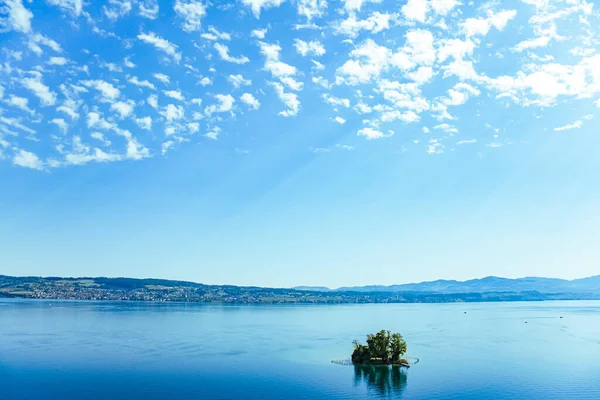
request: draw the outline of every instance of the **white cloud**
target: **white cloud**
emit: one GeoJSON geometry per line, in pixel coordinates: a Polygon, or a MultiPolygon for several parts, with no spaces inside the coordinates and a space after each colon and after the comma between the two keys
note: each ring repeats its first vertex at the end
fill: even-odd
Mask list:
{"type": "Polygon", "coordinates": [[[425,22],[429,9],[429,5],[427,0],[408,0],[406,4],[401,8],[401,12],[407,20],[412,21],[425,22]]]}
{"type": "Polygon", "coordinates": [[[443,39],[437,42],[439,43],[437,53],[437,57],[439,62],[443,62],[451,57],[455,60],[462,60],[466,56],[472,54],[476,46],[474,42],[469,39],[464,40],[458,39],[443,39]]]}
{"type": "Polygon", "coordinates": [[[123,119],[127,117],[133,112],[135,102],[128,100],[127,102],[119,101],[112,104],[111,103],[110,109],[115,112],[119,114],[120,119],[123,119]]]}
{"type": "Polygon", "coordinates": [[[29,108],[28,103],[28,99],[26,98],[21,97],[17,96],[11,94],[8,99],[7,103],[31,114],[32,114],[36,113],[31,109],[29,108]]]}
{"type": "Polygon", "coordinates": [[[365,127],[361,129],[357,132],[358,137],[359,136],[363,136],[367,139],[370,140],[383,138],[390,135],[387,135],[380,131],[371,127],[365,127]]]}
{"type": "Polygon", "coordinates": [[[145,116],[147,117],[137,118],[135,120],[136,123],[141,129],[150,130],[152,129],[152,118],[149,116],[145,116]]]}
{"type": "Polygon", "coordinates": [[[190,134],[194,134],[198,132],[200,128],[200,124],[196,122],[193,122],[186,124],[190,134]]]}
{"type": "Polygon", "coordinates": [[[118,88],[115,87],[111,84],[105,81],[101,80],[85,80],[80,83],[88,87],[94,88],[100,92],[104,101],[111,102],[120,96],[120,92],[118,88]]]}
{"type": "Polygon", "coordinates": [[[435,13],[442,16],[446,15],[459,4],[459,0],[430,0],[430,5],[435,13]]]}
{"type": "Polygon", "coordinates": [[[183,21],[181,26],[184,31],[189,32],[196,31],[201,28],[201,20],[206,14],[206,6],[201,1],[191,0],[176,0],[174,9],[177,14],[183,21]]]}
{"type": "Polygon", "coordinates": [[[428,82],[433,78],[434,74],[433,68],[428,66],[426,67],[419,67],[417,70],[407,74],[406,76],[414,81],[419,84],[423,84],[428,82]]]}
{"type": "Polygon", "coordinates": [[[210,32],[201,34],[200,36],[205,39],[214,41],[219,40],[224,40],[229,41],[231,40],[231,36],[229,33],[221,32],[214,28],[215,27],[210,26],[207,30],[210,32]]]}
{"type": "Polygon", "coordinates": [[[477,80],[478,76],[473,66],[472,61],[458,60],[452,62],[449,64],[442,67],[444,71],[443,77],[455,76],[462,80],[477,80]]]}
{"type": "Polygon", "coordinates": [[[346,120],[343,118],[339,116],[336,116],[334,119],[336,122],[342,125],[346,123],[346,120]]]}
{"type": "Polygon", "coordinates": [[[134,68],[137,66],[128,58],[130,57],[125,57],[124,62],[123,60],[123,65],[128,68],[134,68]]]}
{"type": "Polygon", "coordinates": [[[104,130],[108,130],[110,129],[114,130],[118,129],[115,123],[109,122],[102,118],[98,112],[92,111],[93,112],[88,112],[87,117],[87,128],[96,128],[104,130]]]}
{"type": "Polygon", "coordinates": [[[372,39],[367,39],[350,52],[350,60],[348,60],[340,67],[336,70],[336,83],[340,84],[355,85],[369,83],[374,79],[378,78],[382,71],[387,68],[390,51],[387,47],[377,45],[372,39]]]}
{"type": "Polygon", "coordinates": [[[264,39],[265,36],[267,32],[267,29],[265,28],[263,29],[256,29],[251,31],[251,37],[259,39],[264,39]]]}
{"type": "Polygon", "coordinates": [[[293,66],[278,60],[271,60],[267,59],[265,63],[265,68],[270,71],[273,76],[281,78],[287,76],[296,75],[297,71],[296,67],[293,66]]]}
{"type": "Polygon", "coordinates": [[[488,11],[488,18],[468,18],[460,23],[462,31],[467,37],[476,36],[484,36],[488,34],[489,30],[493,27],[500,31],[502,31],[509,21],[515,18],[517,13],[516,10],[507,10],[496,13],[488,11]]]}
{"type": "Polygon", "coordinates": [[[181,53],[177,51],[178,46],[172,43],[167,40],[160,37],[152,32],[146,33],[142,33],[137,36],[138,39],[144,42],[152,45],[169,56],[177,63],[179,63],[181,59],[181,53]]]}
{"type": "Polygon", "coordinates": [[[170,82],[170,78],[168,75],[161,73],[154,73],[153,76],[155,78],[161,82],[165,84],[169,84],[170,82]]]}
{"type": "Polygon", "coordinates": [[[103,62],[101,65],[102,67],[107,69],[112,72],[122,72],[122,68],[118,65],[114,63],[109,63],[103,62]]]}
{"type": "Polygon", "coordinates": [[[522,41],[511,49],[516,52],[521,52],[527,50],[548,46],[550,42],[550,38],[545,36],[541,36],[543,37],[539,37],[522,41]]]}
{"type": "Polygon", "coordinates": [[[344,7],[347,12],[360,11],[364,3],[380,3],[383,1],[381,0],[343,0],[344,4],[344,7]]]}
{"type": "Polygon", "coordinates": [[[456,142],[456,145],[471,144],[472,144],[476,143],[476,139],[468,139],[464,140],[461,140],[456,142]]]}
{"type": "Polygon", "coordinates": [[[266,9],[274,7],[278,7],[286,0],[242,0],[243,4],[250,7],[254,15],[259,18],[262,9],[266,9]]]}
{"type": "Polygon", "coordinates": [[[246,79],[240,74],[236,74],[238,75],[229,75],[228,79],[231,84],[235,87],[238,88],[241,86],[249,86],[252,84],[252,80],[246,79]]]}
{"type": "Polygon", "coordinates": [[[353,13],[349,15],[347,19],[340,21],[334,25],[334,33],[348,36],[353,38],[358,36],[361,30],[365,30],[375,34],[390,28],[390,22],[395,20],[396,16],[386,13],[374,12],[367,18],[363,20],[357,20],[356,15],[353,13]]]}
{"type": "Polygon", "coordinates": [[[458,133],[458,129],[457,129],[453,126],[446,123],[442,123],[444,124],[441,124],[434,126],[434,129],[443,131],[451,134],[458,133]]]}
{"type": "Polygon", "coordinates": [[[60,8],[76,17],[80,15],[83,7],[82,0],[46,0],[46,2],[52,5],[57,6],[60,8]]]}
{"type": "Polygon", "coordinates": [[[206,134],[204,136],[213,140],[217,140],[218,137],[221,131],[221,128],[217,126],[213,126],[215,127],[210,128],[206,134]]]}
{"type": "Polygon", "coordinates": [[[313,66],[310,68],[313,69],[316,71],[321,71],[325,69],[325,66],[321,63],[315,60],[311,60],[313,66]]]}
{"type": "Polygon", "coordinates": [[[152,108],[157,109],[158,109],[158,97],[155,95],[150,95],[147,100],[147,102],[152,108]]]}
{"type": "Polygon", "coordinates": [[[4,0],[4,6],[0,8],[2,12],[7,14],[7,16],[0,19],[0,31],[5,30],[12,30],[25,33],[29,33],[31,30],[31,20],[33,17],[33,13],[26,8],[24,6],[21,0],[4,0]]]}
{"type": "Polygon", "coordinates": [[[380,118],[382,122],[392,122],[398,120],[409,123],[416,122],[420,120],[420,118],[415,112],[411,111],[404,111],[389,109],[382,109],[380,118]]]}
{"type": "Polygon", "coordinates": [[[31,35],[29,35],[29,40],[28,45],[29,49],[38,55],[43,54],[43,49],[38,45],[42,45],[47,47],[58,53],[62,52],[62,48],[57,42],[52,39],[42,35],[38,33],[31,35]]]}
{"type": "Polygon", "coordinates": [[[502,31],[505,27],[509,21],[515,18],[517,14],[517,10],[507,10],[497,13],[490,13],[489,18],[490,24],[498,30],[502,31]]]}
{"type": "Polygon", "coordinates": [[[317,85],[326,89],[331,89],[333,86],[333,84],[331,83],[326,79],[322,77],[318,76],[316,77],[312,77],[312,82],[316,85],[317,85]]]}
{"type": "Polygon", "coordinates": [[[476,88],[466,83],[461,83],[456,84],[453,88],[448,90],[448,97],[442,101],[444,105],[449,106],[456,106],[464,104],[471,96],[480,96],[480,91],[476,88]]]}
{"type": "MultiPolygon", "coordinates": [[[[414,84],[398,84],[393,87],[392,83],[386,80],[382,80],[380,84],[381,88],[390,88],[388,89],[383,89],[383,95],[384,99],[392,103],[396,109],[408,109],[418,113],[429,110],[430,108],[429,102],[424,98],[420,96],[418,89],[414,89],[414,84]]],[[[389,110],[381,108],[381,105],[378,105],[374,108],[378,111],[389,111],[389,110]]]]}
{"type": "Polygon", "coordinates": [[[176,100],[181,101],[185,101],[185,99],[180,90],[163,90],[163,93],[167,96],[176,100]]]}
{"type": "Polygon", "coordinates": [[[68,99],[70,100],[65,100],[65,101],[61,106],[57,107],[57,111],[62,112],[66,114],[73,120],[77,120],[79,117],[79,115],[77,111],[79,106],[78,102],[68,99]]]}
{"type": "Polygon", "coordinates": [[[307,21],[310,21],[314,18],[318,18],[323,16],[327,8],[327,0],[298,0],[297,5],[298,15],[305,16],[307,21]]]}
{"type": "Polygon", "coordinates": [[[204,111],[207,116],[211,116],[213,113],[217,113],[230,112],[233,108],[234,102],[235,104],[235,100],[232,95],[228,95],[218,94],[214,96],[218,103],[207,106],[204,111]]]}
{"type": "Polygon", "coordinates": [[[303,56],[306,56],[312,54],[316,56],[320,56],[325,55],[326,51],[323,45],[318,41],[314,41],[306,42],[299,39],[295,39],[294,47],[295,47],[297,52],[303,56]]]}
{"type": "Polygon", "coordinates": [[[340,106],[344,106],[342,107],[348,108],[350,107],[350,103],[349,99],[336,97],[328,94],[323,94],[322,96],[325,101],[335,107],[340,106]]]}
{"type": "Polygon", "coordinates": [[[278,82],[272,82],[270,83],[275,90],[278,96],[282,102],[286,105],[287,109],[280,112],[279,111],[279,115],[286,117],[294,116],[298,114],[300,107],[300,103],[296,94],[284,91],[284,88],[282,84],[278,82]]]}
{"type": "Polygon", "coordinates": [[[405,36],[406,40],[405,45],[400,54],[408,54],[413,62],[419,65],[432,65],[436,59],[436,52],[434,46],[434,37],[430,30],[422,29],[415,29],[407,32],[405,36]]]}
{"type": "Polygon", "coordinates": [[[579,98],[589,98],[600,92],[600,54],[584,58],[576,65],[568,65],[551,62],[547,62],[540,64],[529,64],[525,70],[519,72],[514,76],[501,76],[494,78],[483,77],[479,78],[488,88],[499,92],[497,97],[510,99],[517,104],[547,106],[554,104],[559,96],[569,96],[579,98]]]}
{"type": "Polygon", "coordinates": [[[167,151],[171,148],[174,143],[173,141],[166,141],[161,144],[161,154],[164,155],[165,155],[167,151]]]}
{"type": "Polygon", "coordinates": [[[222,60],[233,63],[238,64],[244,64],[250,61],[246,56],[242,55],[239,57],[234,57],[229,55],[229,47],[220,43],[216,43],[215,42],[214,47],[217,52],[222,60]]]}
{"type": "Polygon", "coordinates": [[[372,108],[364,103],[358,103],[352,108],[359,114],[367,114],[372,112],[372,108]]]}
{"type": "Polygon", "coordinates": [[[441,154],[444,152],[444,148],[445,146],[436,139],[433,138],[429,140],[429,144],[427,146],[426,150],[428,154],[441,154]]]}
{"type": "Polygon", "coordinates": [[[129,138],[127,145],[127,152],[126,154],[127,158],[137,160],[144,158],[150,157],[149,149],[140,144],[135,138],[129,138]]]}
{"type": "Polygon", "coordinates": [[[303,90],[304,84],[303,82],[298,81],[291,77],[281,77],[280,79],[281,83],[282,83],[289,88],[295,91],[299,91],[303,90]]]}
{"type": "Polygon", "coordinates": [[[554,131],[563,131],[568,130],[581,128],[583,126],[583,122],[584,121],[578,120],[571,124],[568,124],[564,126],[554,128],[554,131]]]}
{"type": "Polygon", "coordinates": [[[163,111],[159,113],[164,116],[168,122],[172,122],[173,121],[183,119],[184,115],[185,110],[184,110],[183,106],[177,106],[172,104],[168,104],[163,111]]]}
{"type": "MultiPolygon", "coordinates": [[[[11,118],[0,115],[0,127],[1,129],[2,125],[7,125],[24,131],[31,134],[37,133],[33,130],[23,125],[19,120],[15,118],[11,118]]],[[[7,132],[11,134],[18,135],[11,132],[7,132]]]]}
{"type": "Polygon", "coordinates": [[[145,18],[154,20],[158,17],[159,9],[158,0],[140,0],[139,5],[139,15],[145,18]]]}
{"type": "Polygon", "coordinates": [[[43,168],[43,164],[41,160],[34,153],[30,152],[20,149],[13,158],[13,164],[19,166],[33,169],[42,170],[43,168]]]}
{"type": "Polygon", "coordinates": [[[51,65],[63,66],[69,62],[69,60],[63,57],[50,57],[49,61],[47,62],[51,65]]]}
{"type": "MultiPolygon", "coordinates": [[[[92,148],[82,142],[81,137],[77,136],[73,136],[72,141],[71,151],[65,155],[65,165],[83,165],[90,162],[109,162],[121,160],[123,156],[112,153],[107,153],[100,149],[96,148],[92,148]]],[[[128,145],[130,140],[128,139],[128,145]]]]}
{"type": "Polygon", "coordinates": [[[203,86],[207,86],[212,84],[212,80],[208,77],[203,77],[198,83],[203,86]]]}
{"type": "Polygon", "coordinates": [[[103,145],[108,147],[109,146],[112,144],[109,140],[106,139],[102,133],[98,132],[93,132],[90,136],[95,139],[101,142],[102,142],[103,145]]]}
{"type": "Polygon", "coordinates": [[[132,8],[132,4],[130,0],[108,0],[109,7],[105,6],[103,7],[104,13],[109,19],[115,20],[126,15],[130,12],[132,8]]]}
{"type": "Polygon", "coordinates": [[[155,85],[150,82],[146,80],[140,81],[137,76],[133,76],[128,79],[128,82],[136,86],[149,88],[150,89],[154,90],[156,89],[155,85]]]}
{"type": "Polygon", "coordinates": [[[259,42],[260,52],[266,57],[265,64],[265,69],[271,72],[272,76],[279,78],[289,77],[294,75],[298,72],[296,68],[279,60],[279,56],[281,51],[281,47],[276,44],[270,44],[263,42],[259,42]]]}
{"type": "Polygon", "coordinates": [[[37,76],[36,78],[26,78],[22,79],[23,86],[29,90],[37,96],[40,100],[40,104],[43,106],[50,106],[55,104],[57,99],[56,93],[52,92],[41,80],[41,76],[37,76]]]}
{"type": "Polygon", "coordinates": [[[61,130],[63,134],[66,134],[69,126],[63,118],[55,118],[51,120],[50,123],[54,124],[61,130]]]}
{"type": "Polygon", "coordinates": [[[255,110],[259,109],[260,105],[260,104],[259,100],[255,98],[252,94],[248,93],[244,93],[240,98],[241,101],[246,104],[250,107],[255,110]]]}

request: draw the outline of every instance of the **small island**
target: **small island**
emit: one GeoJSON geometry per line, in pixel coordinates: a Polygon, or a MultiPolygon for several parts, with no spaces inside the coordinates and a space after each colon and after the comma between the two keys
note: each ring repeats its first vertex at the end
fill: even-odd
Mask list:
{"type": "Polygon", "coordinates": [[[377,333],[367,335],[366,345],[362,344],[357,341],[353,341],[354,346],[354,350],[350,359],[354,365],[389,365],[394,366],[409,367],[410,365],[407,359],[403,357],[407,351],[407,345],[401,334],[397,333],[392,333],[388,330],[382,330],[377,333]]]}

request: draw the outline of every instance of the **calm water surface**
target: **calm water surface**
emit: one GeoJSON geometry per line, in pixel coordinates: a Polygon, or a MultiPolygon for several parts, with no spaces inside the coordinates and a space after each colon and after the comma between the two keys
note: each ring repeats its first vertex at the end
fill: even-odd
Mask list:
{"type": "Polygon", "coordinates": [[[600,302],[493,303],[421,305],[251,306],[218,306],[167,304],[0,300],[0,400],[103,399],[384,399],[600,399],[600,302]],[[409,370],[363,369],[332,364],[331,359],[348,358],[352,348],[351,341],[383,328],[401,332],[407,341],[410,355],[421,361],[409,370]]]}

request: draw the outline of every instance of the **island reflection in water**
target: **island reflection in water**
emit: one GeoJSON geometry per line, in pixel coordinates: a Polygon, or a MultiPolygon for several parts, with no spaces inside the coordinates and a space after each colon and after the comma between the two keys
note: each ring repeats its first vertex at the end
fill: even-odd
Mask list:
{"type": "Polygon", "coordinates": [[[364,381],[368,390],[376,391],[381,395],[398,397],[402,395],[406,387],[407,381],[407,375],[404,369],[400,367],[378,366],[364,366],[354,365],[354,381],[356,386],[360,385],[364,381]]]}

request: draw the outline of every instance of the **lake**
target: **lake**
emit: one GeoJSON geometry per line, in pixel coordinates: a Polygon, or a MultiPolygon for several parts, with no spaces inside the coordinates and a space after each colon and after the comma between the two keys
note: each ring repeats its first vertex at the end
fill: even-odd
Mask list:
{"type": "Polygon", "coordinates": [[[0,300],[0,398],[4,400],[99,399],[388,399],[600,399],[600,302],[566,302],[354,305],[234,306],[183,304],[0,300]],[[409,370],[365,368],[334,364],[330,360],[349,358],[354,338],[363,341],[366,334],[383,328],[402,333],[408,343],[409,355],[420,360],[409,370]]]}

